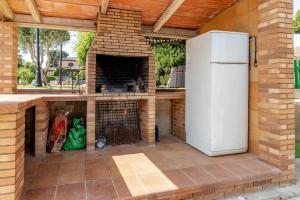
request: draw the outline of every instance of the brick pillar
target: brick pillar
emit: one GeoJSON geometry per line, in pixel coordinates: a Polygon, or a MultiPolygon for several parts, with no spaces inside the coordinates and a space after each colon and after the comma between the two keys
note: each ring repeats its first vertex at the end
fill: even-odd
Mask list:
{"type": "Polygon", "coordinates": [[[48,103],[45,101],[36,105],[35,112],[36,113],[35,117],[35,156],[40,157],[42,157],[46,155],[46,145],[49,127],[49,112],[48,103]]]}
{"type": "Polygon", "coordinates": [[[180,99],[176,100],[171,100],[171,134],[176,136],[181,139],[181,140],[186,141],[185,126],[185,100],[183,99],[180,99]]]}
{"type": "Polygon", "coordinates": [[[259,139],[260,157],[264,160],[279,167],[283,172],[278,181],[282,182],[295,179],[295,112],[294,103],[293,64],[293,0],[259,0],[259,24],[258,43],[259,97],[259,129],[260,135],[259,139]]]}
{"type": "Polygon", "coordinates": [[[94,151],[95,149],[95,123],[96,101],[94,100],[88,100],[87,103],[87,123],[86,121],[87,127],[87,151],[94,151]]]}
{"type": "Polygon", "coordinates": [[[1,112],[0,115],[0,184],[1,188],[0,193],[0,199],[21,199],[23,191],[24,179],[24,151],[25,129],[25,112],[18,112],[15,111],[11,112],[1,112]]]}
{"type": "Polygon", "coordinates": [[[87,56],[86,69],[86,92],[90,94],[92,94],[96,92],[96,58],[96,54],[94,53],[89,52],[87,56]]]}
{"type": "Polygon", "coordinates": [[[147,142],[147,143],[151,144],[155,142],[155,100],[154,98],[152,99],[145,100],[141,100],[138,102],[139,122],[140,130],[143,141],[147,142]]]}
{"type": "Polygon", "coordinates": [[[16,93],[17,89],[17,78],[18,50],[18,30],[15,24],[16,23],[2,22],[0,20],[0,94],[7,94],[16,93]]]}

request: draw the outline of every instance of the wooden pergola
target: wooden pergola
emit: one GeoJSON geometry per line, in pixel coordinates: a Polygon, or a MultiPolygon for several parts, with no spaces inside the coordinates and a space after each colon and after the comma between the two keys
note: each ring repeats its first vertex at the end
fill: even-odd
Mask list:
{"type": "Polygon", "coordinates": [[[176,38],[180,38],[185,39],[194,36],[197,32],[200,26],[236,2],[236,0],[0,0],[0,10],[3,20],[16,22],[19,27],[33,27],[80,31],[88,31],[95,32],[97,28],[96,23],[97,17],[99,12],[106,13],[109,8],[114,8],[132,10],[137,10],[142,12],[142,29],[145,36],[176,38]]]}

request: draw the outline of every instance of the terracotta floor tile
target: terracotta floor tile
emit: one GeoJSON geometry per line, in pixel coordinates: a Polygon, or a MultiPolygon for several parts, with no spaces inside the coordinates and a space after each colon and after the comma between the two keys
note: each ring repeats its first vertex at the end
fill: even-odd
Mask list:
{"type": "Polygon", "coordinates": [[[80,150],[76,151],[69,151],[63,152],[62,164],[63,163],[68,163],[83,162],[84,158],[84,151],[80,150]]]}
{"type": "Polygon", "coordinates": [[[51,187],[58,187],[56,199],[85,199],[86,195],[91,199],[117,199],[118,195],[122,200],[131,198],[138,199],[168,199],[176,190],[176,195],[180,195],[188,198],[190,192],[203,190],[210,191],[230,183],[244,183],[268,179],[281,172],[280,170],[260,160],[253,154],[243,154],[215,157],[209,157],[171,136],[167,137],[163,136],[160,143],[153,145],[148,145],[142,142],[134,144],[115,146],[107,146],[105,149],[93,152],[77,151],[62,152],[57,154],[47,154],[46,158],[40,159],[29,156],[25,156],[25,187],[27,198],[34,199],[40,198],[44,192],[43,200],[47,200],[48,197],[53,199],[51,187]],[[83,197],[83,194],[86,188],[87,192],[83,197]]]}
{"type": "Polygon", "coordinates": [[[135,174],[135,172],[131,167],[129,164],[123,164],[125,165],[111,166],[109,167],[109,171],[112,178],[116,178],[121,177],[131,176],[135,174]]]}
{"type": "Polygon", "coordinates": [[[47,154],[46,157],[45,157],[40,161],[45,164],[54,163],[60,163],[62,161],[62,157],[63,157],[62,153],[59,153],[55,154],[47,154]]]}
{"type": "Polygon", "coordinates": [[[121,177],[113,179],[114,184],[116,188],[119,198],[121,199],[136,198],[134,199],[142,198],[146,198],[148,197],[148,193],[147,192],[143,187],[139,180],[138,180],[137,176],[129,176],[125,177],[121,177]]]}
{"type": "Polygon", "coordinates": [[[162,160],[158,162],[156,162],[154,163],[157,168],[161,171],[172,170],[179,169],[178,165],[174,164],[172,161],[165,159],[167,160],[162,160]]]}
{"type": "Polygon", "coordinates": [[[58,172],[52,172],[54,173],[46,174],[38,174],[33,176],[31,180],[28,184],[27,190],[28,189],[30,190],[35,189],[44,188],[53,187],[57,185],[58,177],[58,172]]]}
{"type": "Polygon", "coordinates": [[[251,159],[247,160],[240,161],[236,162],[238,163],[242,166],[252,171],[253,171],[258,174],[267,176],[276,174],[280,172],[277,168],[273,167],[270,165],[264,162],[257,159],[251,159]]]}
{"type": "Polygon", "coordinates": [[[51,163],[47,164],[40,164],[37,170],[37,174],[42,174],[53,173],[54,171],[57,172],[60,170],[60,163],[51,163]]]}
{"type": "Polygon", "coordinates": [[[25,175],[32,175],[36,174],[39,167],[40,163],[33,163],[27,162],[29,163],[25,163],[24,174],[25,175]]]}
{"type": "Polygon", "coordinates": [[[96,159],[103,158],[103,152],[101,151],[95,151],[93,152],[85,152],[84,155],[84,160],[92,160],[96,159]]]}
{"type": "Polygon", "coordinates": [[[196,191],[197,187],[198,188],[196,183],[191,179],[179,170],[167,170],[169,171],[164,171],[163,174],[178,188],[174,191],[177,193],[179,193],[187,191],[196,191]]]}
{"type": "Polygon", "coordinates": [[[240,177],[241,181],[245,182],[246,181],[252,180],[258,178],[258,176],[255,172],[248,169],[242,166],[236,162],[230,162],[222,164],[222,167],[229,171],[230,171],[240,177]]]}
{"type": "Polygon", "coordinates": [[[32,187],[32,183],[34,176],[35,175],[24,175],[24,189],[27,190],[31,188],[32,187]]]}
{"type": "Polygon", "coordinates": [[[85,200],[86,195],[85,191],[85,187],[84,183],[75,183],[77,184],[73,184],[63,185],[59,186],[57,189],[55,200],[85,200]]]}
{"type": "Polygon", "coordinates": [[[54,187],[49,187],[51,188],[46,188],[31,190],[25,191],[24,195],[23,200],[53,200],[54,198],[56,188],[54,187]]]}
{"type": "Polygon", "coordinates": [[[163,193],[163,194],[168,193],[173,193],[177,188],[167,177],[162,174],[158,172],[150,172],[152,173],[140,174],[138,176],[143,186],[147,191],[149,194],[153,194],[158,193],[158,194],[163,193]]]}
{"type": "Polygon", "coordinates": [[[229,171],[222,167],[222,164],[218,165],[207,165],[202,167],[202,169],[203,169],[211,175],[215,177],[217,180],[217,185],[224,185],[237,183],[240,179],[240,177],[230,171],[229,171]]]}
{"type": "Polygon", "coordinates": [[[206,172],[200,167],[194,167],[192,168],[187,168],[182,170],[182,172],[188,176],[191,179],[199,186],[197,187],[204,188],[209,188],[215,186],[218,180],[211,175],[206,172]]]}
{"type": "Polygon", "coordinates": [[[117,194],[114,188],[112,180],[108,179],[107,180],[103,180],[89,181],[86,182],[87,196],[87,200],[109,200],[118,199],[117,194]]]}
{"type": "Polygon", "coordinates": [[[92,180],[105,179],[110,178],[110,174],[107,168],[105,167],[107,166],[98,166],[94,165],[92,165],[97,167],[94,167],[90,166],[85,168],[85,174],[86,180],[92,180]]]}
{"type": "Polygon", "coordinates": [[[62,163],[60,176],[59,179],[59,185],[70,184],[75,183],[79,183],[85,181],[85,172],[84,163],[82,162],[78,162],[74,163],[62,163]]]}
{"type": "Polygon", "coordinates": [[[84,165],[85,163],[85,167],[90,167],[94,168],[92,167],[102,166],[106,166],[106,162],[104,158],[97,158],[93,159],[85,160],[84,165]]]}

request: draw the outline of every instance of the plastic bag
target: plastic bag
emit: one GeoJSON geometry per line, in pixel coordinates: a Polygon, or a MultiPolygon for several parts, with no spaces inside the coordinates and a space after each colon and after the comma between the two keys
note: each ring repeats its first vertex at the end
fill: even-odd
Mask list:
{"type": "Polygon", "coordinates": [[[61,149],[64,143],[66,138],[67,126],[67,118],[68,112],[66,112],[62,110],[56,114],[56,116],[49,133],[48,135],[47,144],[46,146],[47,152],[51,153],[60,152],[61,149]]]}
{"type": "Polygon", "coordinates": [[[75,117],[72,121],[72,127],[69,131],[67,137],[67,138],[63,146],[63,149],[67,151],[72,150],[77,150],[85,148],[86,144],[86,129],[84,128],[82,120],[79,118],[75,117]]]}

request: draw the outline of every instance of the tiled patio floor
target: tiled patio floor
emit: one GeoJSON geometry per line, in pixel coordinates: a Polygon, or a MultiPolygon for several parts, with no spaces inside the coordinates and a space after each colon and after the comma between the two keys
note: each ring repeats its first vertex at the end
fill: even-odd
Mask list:
{"type": "Polygon", "coordinates": [[[24,199],[29,200],[34,200],[38,199],[45,200],[81,200],[85,199],[90,200],[131,199],[146,199],[154,197],[166,197],[181,194],[191,193],[220,186],[247,182],[266,179],[279,173],[279,170],[259,160],[252,154],[244,154],[212,158],[208,157],[173,137],[169,136],[162,139],[161,143],[157,145],[146,145],[142,143],[131,145],[125,145],[109,147],[103,150],[90,153],[83,151],[75,151],[65,152],[54,155],[49,155],[45,158],[39,159],[27,156],[25,164],[25,188],[24,199]]]}

